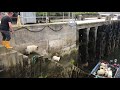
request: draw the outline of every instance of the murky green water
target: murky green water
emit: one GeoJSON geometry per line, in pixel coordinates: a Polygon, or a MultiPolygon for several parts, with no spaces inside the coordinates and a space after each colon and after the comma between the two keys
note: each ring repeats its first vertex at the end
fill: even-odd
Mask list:
{"type": "MultiPolygon", "coordinates": [[[[115,49],[113,53],[112,53],[108,56],[103,57],[102,60],[109,62],[111,60],[117,59],[117,63],[119,63],[120,65],[120,48],[116,49],[115,49]]],[[[95,60],[94,62],[90,62],[88,68],[87,66],[84,70],[90,73],[92,70],[96,65],[99,61],[95,60]]]]}
{"type": "Polygon", "coordinates": [[[107,61],[117,59],[118,61],[116,62],[120,63],[120,47],[119,49],[115,49],[113,53],[112,53],[107,57],[102,58],[107,61]]]}

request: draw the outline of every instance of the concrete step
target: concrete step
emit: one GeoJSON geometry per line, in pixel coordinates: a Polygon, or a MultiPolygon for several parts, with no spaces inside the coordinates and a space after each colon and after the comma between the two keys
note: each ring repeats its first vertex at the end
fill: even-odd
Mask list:
{"type": "Polygon", "coordinates": [[[17,55],[17,51],[13,50],[12,50],[9,52],[0,54],[0,61],[1,65],[4,65],[6,67],[10,67],[16,65],[16,62],[18,61],[16,61],[18,57],[17,55]]]}
{"type": "Polygon", "coordinates": [[[17,53],[18,59],[17,60],[17,64],[21,64],[23,67],[23,54],[22,54],[18,52],[17,53]]]}
{"type": "Polygon", "coordinates": [[[26,62],[27,61],[28,63],[28,56],[23,55],[23,54],[16,51],[12,49],[8,49],[1,45],[0,46],[0,65],[5,65],[3,66],[7,69],[9,69],[9,67],[15,66],[19,64],[21,64],[23,67],[23,62],[25,61],[26,62]]]}
{"type": "Polygon", "coordinates": [[[0,45],[0,54],[8,52],[12,51],[10,50],[12,49],[8,49],[2,45],[0,45]]]}

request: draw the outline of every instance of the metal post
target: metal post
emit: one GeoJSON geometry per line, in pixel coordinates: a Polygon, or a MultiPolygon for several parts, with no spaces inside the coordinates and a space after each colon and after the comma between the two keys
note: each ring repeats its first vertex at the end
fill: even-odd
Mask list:
{"type": "Polygon", "coordinates": [[[44,17],[44,12],[43,11],[42,22],[44,17]]]}
{"type": "Polygon", "coordinates": [[[25,21],[23,13],[25,12],[20,12],[22,24],[24,25],[24,19],[25,21]]]}
{"type": "Polygon", "coordinates": [[[71,12],[72,14],[72,21],[73,19],[73,12],[71,12]]]}
{"type": "Polygon", "coordinates": [[[68,14],[68,19],[70,19],[70,11],[68,14]]]}
{"type": "Polygon", "coordinates": [[[63,13],[63,23],[64,21],[64,11],[63,13]]]}
{"type": "Polygon", "coordinates": [[[46,24],[47,22],[48,18],[47,15],[47,11],[46,13],[46,24]]]}

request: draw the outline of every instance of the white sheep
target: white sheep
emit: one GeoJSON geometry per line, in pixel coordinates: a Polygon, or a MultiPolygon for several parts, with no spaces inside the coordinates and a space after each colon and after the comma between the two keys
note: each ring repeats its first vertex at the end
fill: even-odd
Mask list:
{"type": "Polygon", "coordinates": [[[106,64],[105,63],[101,63],[101,67],[102,66],[106,67],[106,64]]]}
{"type": "Polygon", "coordinates": [[[105,74],[105,70],[103,69],[101,69],[97,71],[97,75],[104,75],[105,74]]]}
{"type": "Polygon", "coordinates": [[[108,71],[109,70],[105,69],[105,76],[108,77],[108,71]]]}
{"type": "Polygon", "coordinates": [[[112,72],[111,68],[108,68],[108,78],[112,78],[112,72]]]}
{"type": "Polygon", "coordinates": [[[34,45],[30,45],[26,47],[28,48],[25,49],[26,54],[29,54],[36,51],[37,49],[38,51],[38,46],[34,45]]]}
{"type": "Polygon", "coordinates": [[[109,71],[108,72],[108,78],[112,78],[112,70],[111,70],[109,71]]]}
{"type": "Polygon", "coordinates": [[[59,61],[60,59],[61,58],[57,56],[53,56],[52,59],[54,61],[59,61]]]}
{"type": "Polygon", "coordinates": [[[100,66],[100,69],[104,69],[105,71],[106,67],[102,66],[100,66]]]}

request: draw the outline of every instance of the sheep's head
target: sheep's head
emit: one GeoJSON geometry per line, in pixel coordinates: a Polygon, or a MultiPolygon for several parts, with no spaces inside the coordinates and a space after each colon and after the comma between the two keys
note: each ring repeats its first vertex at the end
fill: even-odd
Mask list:
{"type": "Polygon", "coordinates": [[[100,65],[105,67],[107,65],[104,63],[100,63],[102,64],[100,65]]]}
{"type": "Polygon", "coordinates": [[[104,66],[100,66],[100,69],[104,69],[105,71],[105,67],[104,66]]]}
{"type": "Polygon", "coordinates": [[[105,70],[103,69],[101,69],[97,71],[97,74],[100,75],[104,75],[105,74],[105,70]]]}
{"type": "Polygon", "coordinates": [[[36,50],[38,50],[40,48],[37,46],[36,50]]]}
{"type": "Polygon", "coordinates": [[[25,54],[29,54],[29,53],[26,47],[25,49],[25,54]]]}
{"type": "Polygon", "coordinates": [[[35,48],[33,49],[38,50],[38,46],[36,45],[32,45],[29,47],[35,48]]]}

